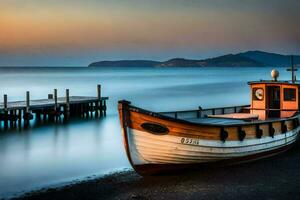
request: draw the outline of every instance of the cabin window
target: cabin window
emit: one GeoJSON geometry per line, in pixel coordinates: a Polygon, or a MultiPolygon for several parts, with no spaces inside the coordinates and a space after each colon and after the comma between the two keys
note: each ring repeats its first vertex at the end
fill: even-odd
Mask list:
{"type": "Polygon", "coordinates": [[[296,89],[288,88],[284,88],[284,101],[296,101],[296,89]]]}
{"type": "Polygon", "coordinates": [[[253,100],[263,100],[264,96],[264,92],[263,88],[253,88],[252,92],[252,96],[253,100]]]}

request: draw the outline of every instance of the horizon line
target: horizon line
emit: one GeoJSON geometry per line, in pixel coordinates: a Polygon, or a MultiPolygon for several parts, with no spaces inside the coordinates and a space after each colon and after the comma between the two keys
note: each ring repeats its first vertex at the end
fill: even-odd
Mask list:
{"type": "MultiPolygon", "coordinates": [[[[40,64],[28,65],[0,65],[0,68],[39,68],[37,67],[44,68],[80,68],[89,67],[89,65],[95,62],[105,62],[124,61],[146,61],[161,62],[165,62],[172,59],[181,59],[194,60],[198,60],[200,59],[194,58],[174,57],[173,57],[166,59],[162,60],[142,59],[115,59],[107,60],[109,59],[95,61],[91,61],[89,64],[85,65],[44,65],[40,64]]],[[[260,52],[272,54],[275,54],[283,56],[300,56],[300,54],[285,54],[270,52],[262,50],[248,50],[246,51],[242,51],[238,53],[230,53],[222,54],[201,59],[200,60],[210,59],[228,55],[235,55],[243,53],[252,52],[260,52]]]]}

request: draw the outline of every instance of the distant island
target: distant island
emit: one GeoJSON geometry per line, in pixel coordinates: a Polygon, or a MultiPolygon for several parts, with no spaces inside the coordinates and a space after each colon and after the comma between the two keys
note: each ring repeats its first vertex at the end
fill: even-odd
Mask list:
{"type": "MultiPolygon", "coordinates": [[[[205,59],[199,60],[180,58],[174,58],[163,62],[147,60],[129,60],[107,61],[92,62],[89,67],[149,67],[264,67],[268,66],[281,67],[286,67],[290,66],[290,56],[260,51],[248,51],[242,53],[225,55],[212,58],[205,59]]],[[[294,64],[300,66],[300,55],[294,57],[294,64]]]]}

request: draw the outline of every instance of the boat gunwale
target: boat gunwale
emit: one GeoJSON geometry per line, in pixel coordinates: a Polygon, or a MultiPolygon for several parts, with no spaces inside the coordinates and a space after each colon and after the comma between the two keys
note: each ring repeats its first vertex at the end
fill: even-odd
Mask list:
{"type": "MultiPolygon", "coordinates": [[[[164,120],[173,121],[171,122],[181,123],[189,125],[201,126],[214,127],[218,127],[222,128],[229,127],[239,127],[243,126],[262,125],[269,124],[279,122],[284,122],[296,119],[297,119],[299,123],[299,116],[300,112],[299,111],[295,113],[292,117],[284,118],[268,119],[270,120],[258,121],[247,122],[232,124],[216,124],[200,122],[199,123],[193,122],[187,120],[175,118],[176,117],[170,117],[162,114],[167,113],[172,113],[170,112],[154,112],[141,108],[131,105],[131,102],[124,100],[123,100],[118,102],[121,104],[127,104],[126,108],[130,111],[139,113],[147,115],[164,120]]],[[[194,110],[180,111],[183,112],[196,112],[206,110],[218,109],[222,109],[222,107],[218,108],[215,108],[199,110],[194,110]]],[[[235,108],[232,106],[230,107],[223,107],[226,108],[235,108]]],[[[234,106],[237,107],[243,107],[241,106],[234,106]]],[[[176,113],[176,111],[173,112],[176,113]]]]}

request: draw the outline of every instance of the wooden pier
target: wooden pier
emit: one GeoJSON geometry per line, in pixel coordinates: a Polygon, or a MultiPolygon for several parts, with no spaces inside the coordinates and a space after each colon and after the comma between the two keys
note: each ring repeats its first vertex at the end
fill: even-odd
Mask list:
{"type": "Polygon", "coordinates": [[[101,97],[101,85],[97,85],[97,96],[94,97],[90,96],[70,96],[70,92],[69,89],[66,89],[64,97],[58,97],[57,92],[55,88],[53,94],[48,94],[48,98],[45,99],[31,100],[29,91],[26,92],[26,97],[25,101],[8,101],[8,96],[4,95],[3,99],[3,103],[0,103],[0,131],[5,130],[17,128],[26,128],[30,126],[31,119],[37,123],[48,122],[59,122],[61,121],[66,122],[72,118],[96,118],[101,117],[106,115],[106,100],[108,100],[108,97],[101,97]]]}

